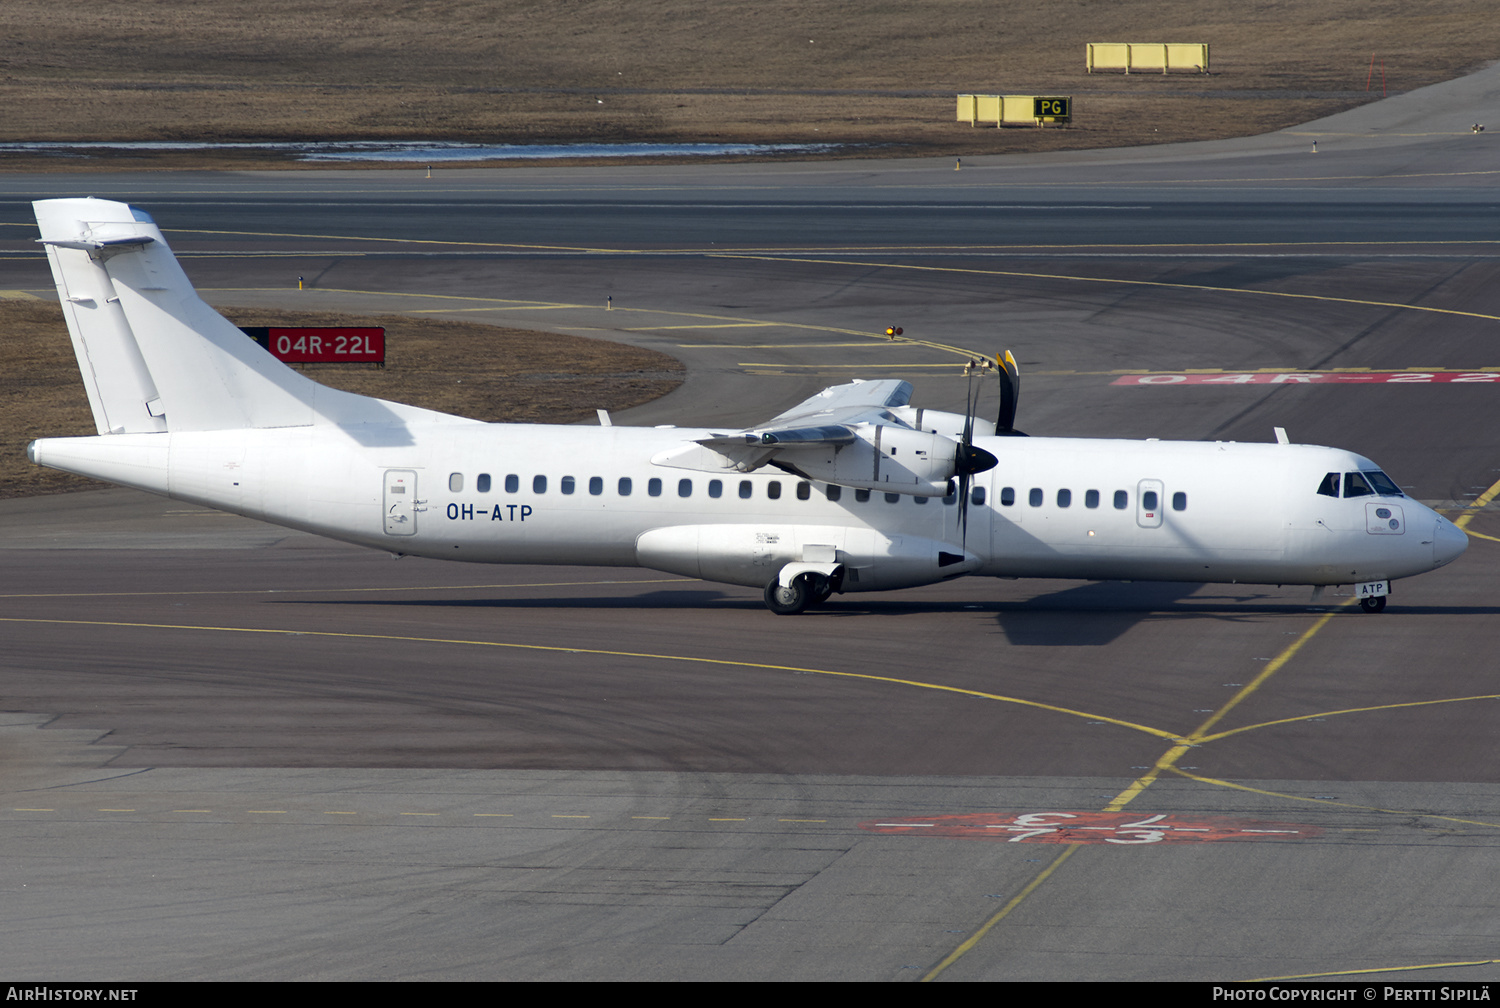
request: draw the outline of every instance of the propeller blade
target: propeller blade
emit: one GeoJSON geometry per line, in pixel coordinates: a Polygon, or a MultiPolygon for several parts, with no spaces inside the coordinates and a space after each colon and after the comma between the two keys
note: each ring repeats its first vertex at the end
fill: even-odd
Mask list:
{"type": "Polygon", "coordinates": [[[996,434],[1003,436],[1025,436],[1014,427],[1019,397],[1019,372],[1017,364],[1011,352],[1007,350],[999,362],[998,377],[1000,388],[1000,402],[996,425],[996,434]]]}
{"type": "Polygon", "coordinates": [[[967,445],[972,442],[973,430],[973,425],[978,399],[975,388],[975,374],[986,367],[988,363],[971,359],[964,364],[964,374],[966,378],[965,422],[960,444],[967,445]]]}
{"type": "Polygon", "coordinates": [[[968,510],[972,477],[975,473],[986,471],[998,464],[998,460],[990,453],[973,445],[973,432],[978,403],[978,393],[975,387],[974,375],[992,366],[988,359],[970,360],[965,367],[965,373],[968,378],[964,430],[955,455],[955,473],[957,477],[958,517],[962,545],[966,545],[968,510]]]}
{"type": "Polygon", "coordinates": [[[970,474],[964,473],[959,476],[958,483],[958,520],[960,527],[961,546],[966,549],[967,524],[968,514],[970,474]]]}

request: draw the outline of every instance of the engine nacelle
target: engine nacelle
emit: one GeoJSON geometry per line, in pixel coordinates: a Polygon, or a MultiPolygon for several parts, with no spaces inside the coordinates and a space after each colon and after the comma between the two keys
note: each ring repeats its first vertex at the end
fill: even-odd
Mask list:
{"type": "Polygon", "coordinates": [[[856,438],[844,445],[805,445],[781,453],[773,460],[811,479],[850,487],[929,497],[946,495],[957,468],[958,443],[941,435],[890,425],[860,424],[855,429],[856,438]]]}
{"type": "Polygon", "coordinates": [[[891,408],[887,411],[915,429],[927,431],[958,440],[962,439],[966,425],[972,423],[972,434],[976,437],[990,437],[996,434],[994,422],[977,417],[971,419],[963,414],[921,408],[908,405],[891,408]]]}

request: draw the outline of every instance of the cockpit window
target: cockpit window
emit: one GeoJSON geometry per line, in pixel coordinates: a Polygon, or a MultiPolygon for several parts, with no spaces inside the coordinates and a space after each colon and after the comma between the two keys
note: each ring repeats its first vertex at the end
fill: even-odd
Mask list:
{"type": "Polygon", "coordinates": [[[1317,493],[1335,498],[1339,497],[1340,493],[1340,474],[1335,472],[1326,474],[1318,488],[1317,493]]]}
{"type": "Polygon", "coordinates": [[[1398,487],[1380,470],[1344,473],[1343,497],[1348,498],[1373,495],[1390,496],[1404,496],[1398,487]]]}

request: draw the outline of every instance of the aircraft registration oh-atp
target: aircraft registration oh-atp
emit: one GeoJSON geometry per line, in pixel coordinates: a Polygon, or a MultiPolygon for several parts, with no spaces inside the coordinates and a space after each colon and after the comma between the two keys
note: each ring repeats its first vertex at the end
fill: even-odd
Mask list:
{"type": "Polygon", "coordinates": [[[1287,443],[1178,442],[1026,437],[1013,429],[1018,376],[1009,353],[996,367],[1002,392],[998,422],[914,407],[906,381],[876,380],[834,386],[758,426],[737,430],[612,426],[558,426],[487,423],[329,389],[284,365],[199,299],[149,215],[120,202],[59,198],[34,204],[99,434],[40,440],[28,446],[35,463],[402,555],[480,562],[633,566],[761,589],[772,612],[792,615],[839,593],[903,589],[965,576],[1353,586],[1367,612],[1383,610],[1391,580],[1443,567],[1466,548],[1463,530],[1403,493],[1372,461],[1345,450],[1287,443]]]}

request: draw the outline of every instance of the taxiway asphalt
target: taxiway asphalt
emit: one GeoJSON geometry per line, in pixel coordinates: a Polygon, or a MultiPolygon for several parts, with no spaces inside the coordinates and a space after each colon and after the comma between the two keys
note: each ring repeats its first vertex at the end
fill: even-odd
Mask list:
{"type": "MultiPolygon", "coordinates": [[[[771,617],[754,592],[634,570],[462,566],[388,557],[123,491],[1,503],[0,694],[1,884],[0,973],[15,979],[522,979],[1245,980],[1277,976],[1496,980],[1493,875],[1500,832],[1493,538],[1442,571],[1399,584],[1388,611],[1372,617],[1299,588],[965,581],[898,593],[844,596],[806,617],[771,617]]],[[[0,182],[0,290],[44,297],[49,284],[21,199],[94,191],[151,209],[214,304],[429,313],[640,342],[683,358],[690,380],[619,422],[749,423],[849,376],[907,377],[930,405],[962,403],[961,351],[1015,350],[1025,373],[1021,427],[1038,434],[1270,440],[1271,428],[1371,455],[1413,494],[1497,537],[1500,521],[1475,503],[1498,478],[1493,344],[1500,325],[1493,134],[1467,133],[1497,89],[1493,72],[1283,134],[1213,145],[970,161],[491,171],[7,177],[0,182]],[[1254,377],[1335,371],[1406,376],[1337,386],[1254,377]],[[1117,384],[1126,372],[1179,375],[1218,369],[1211,384],[1117,384]],[[1445,115],[1414,136],[1413,106],[1445,115]],[[920,343],[879,339],[892,322],[920,343]]]]}

